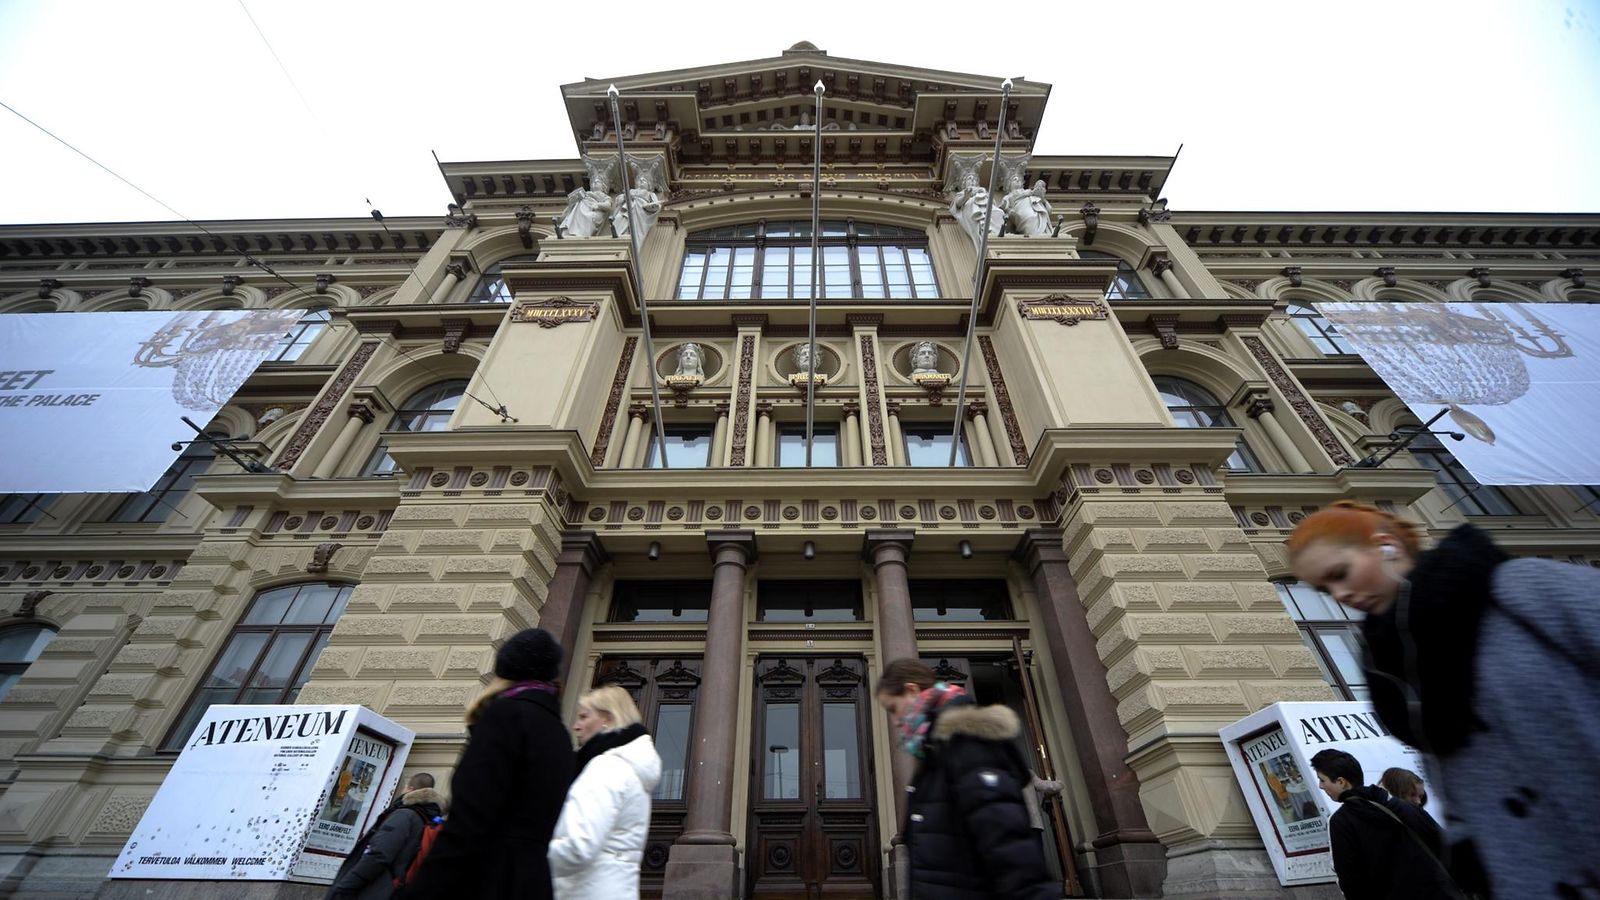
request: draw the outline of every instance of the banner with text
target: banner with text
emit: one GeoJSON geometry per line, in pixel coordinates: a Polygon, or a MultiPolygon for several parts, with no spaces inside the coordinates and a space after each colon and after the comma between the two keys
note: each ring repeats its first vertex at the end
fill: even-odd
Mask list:
{"type": "Polygon", "coordinates": [[[1600,421],[1590,411],[1600,408],[1600,306],[1586,304],[1522,303],[1317,303],[1316,307],[1423,423],[1442,412],[1447,414],[1430,427],[1464,436],[1443,444],[1480,483],[1497,485],[1600,485],[1600,421]]]}
{"type": "Polygon", "coordinates": [[[415,733],[360,706],[264,706],[214,705],[201,719],[111,870],[110,879],[332,881],[345,857],[383,809],[396,788],[415,733]]]}
{"type": "Polygon", "coordinates": [[[145,491],[154,485],[178,455],[172,443],[197,437],[181,420],[185,415],[204,427],[285,335],[303,310],[163,311],[0,315],[0,493],[109,492],[145,491]]]}
{"type": "MultiPolygon", "coordinates": [[[[1366,784],[1377,784],[1386,768],[1406,768],[1428,779],[1419,753],[1390,735],[1367,702],[1289,702],[1277,703],[1222,729],[1219,734],[1281,884],[1292,885],[1335,881],[1327,820],[1338,806],[1321,791],[1310,758],[1323,749],[1339,749],[1354,755],[1361,764],[1366,784]]],[[[1443,823],[1439,792],[1429,785],[1427,811],[1443,823]]]]}

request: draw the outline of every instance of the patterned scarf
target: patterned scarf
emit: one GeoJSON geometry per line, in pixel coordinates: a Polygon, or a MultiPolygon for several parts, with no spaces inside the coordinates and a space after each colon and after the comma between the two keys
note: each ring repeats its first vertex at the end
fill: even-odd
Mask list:
{"type": "Polygon", "coordinates": [[[499,697],[508,698],[530,691],[538,691],[548,693],[553,695],[558,693],[558,688],[554,683],[538,680],[527,680],[515,684],[500,694],[499,697]]]}
{"type": "Polygon", "coordinates": [[[900,733],[902,749],[915,758],[922,759],[925,751],[924,743],[938,710],[952,700],[966,694],[963,688],[937,681],[931,688],[919,693],[902,718],[900,733]]]}

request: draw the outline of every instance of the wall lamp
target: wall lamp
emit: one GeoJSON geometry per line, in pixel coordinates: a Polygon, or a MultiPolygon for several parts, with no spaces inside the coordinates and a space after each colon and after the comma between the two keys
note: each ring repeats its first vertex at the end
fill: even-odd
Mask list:
{"type": "Polygon", "coordinates": [[[647,559],[651,561],[655,561],[659,559],[661,547],[659,542],[652,541],[649,545],[647,553],[647,559]]]}
{"type": "Polygon", "coordinates": [[[807,560],[815,559],[815,547],[814,542],[808,540],[804,542],[803,549],[803,558],[807,560]]]}
{"type": "Polygon", "coordinates": [[[970,541],[966,540],[961,540],[959,546],[960,555],[964,559],[971,559],[973,555],[973,550],[970,541]]]}

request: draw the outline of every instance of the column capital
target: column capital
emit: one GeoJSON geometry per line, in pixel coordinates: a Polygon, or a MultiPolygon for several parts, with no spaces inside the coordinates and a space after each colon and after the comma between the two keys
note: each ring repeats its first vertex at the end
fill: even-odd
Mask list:
{"type": "Polygon", "coordinates": [[[366,424],[371,424],[375,419],[375,414],[371,406],[365,402],[356,402],[349,405],[348,410],[349,417],[359,419],[366,424]]]}
{"type": "Polygon", "coordinates": [[[863,559],[875,566],[891,561],[904,562],[910,553],[915,536],[914,529],[873,529],[866,531],[863,542],[863,559]]]}
{"type": "Polygon", "coordinates": [[[755,406],[756,412],[758,416],[769,417],[771,416],[774,406],[773,402],[769,400],[758,400],[755,406]]]}
{"type": "Polygon", "coordinates": [[[1254,395],[1250,398],[1246,407],[1247,415],[1253,419],[1257,419],[1274,411],[1274,404],[1270,397],[1264,393],[1254,395]]]}
{"type": "Polygon", "coordinates": [[[591,577],[596,569],[611,560],[596,532],[584,530],[566,532],[562,538],[562,549],[557,558],[557,565],[575,565],[581,567],[585,575],[591,577]]]}
{"type": "Polygon", "coordinates": [[[1047,564],[1066,564],[1069,560],[1063,546],[1064,537],[1061,530],[1053,528],[1033,528],[1024,531],[1013,553],[1013,558],[1024,566],[1031,575],[1041,566],[1047,564]]]}
{"type": "Polygon", "coordinates": [[[860,415],[860,402],[853,400],[848,400],[841,404],[842,413],[846,417],[854,417],[860,415]]]}
{"type": "Polygon", "coordinates": [[[1158,276],[1162,275],[1166,271],[1172,268],[1174,264],[1169,255],[1164,252],[1158,252],[1152,254],[1149,265],[1150,269],[1158,276]]]}
{"type": "Polygon", "coordinates": [[[970,421],[979,416],[986,416],[988,411],[986,402],[981,399],[969,400],[964,410],[965,417],[970,421]]]}
{"type": "Polygon", "coordinates": [[[641,403],[632,403],[628,408],[628,413],[630,417],[648,421],[651,408],[649,404],[641,403]]]}
{"type": "Polygon", "coordinates": [[[714,404],[714,410],[718,417],[725,417],[729,415],[731,406],[729,401],[724,400],[714,404]]]}
{"type": "Polygon", "coordinates": [[[751,529],[721,529],[717,530],[706,530],[705,535],[712,558],[715,563],[724,549],[738,549],[742,555],[741,563],[746,565],[758,559],[758,552],[755,531],[751,529]]]}

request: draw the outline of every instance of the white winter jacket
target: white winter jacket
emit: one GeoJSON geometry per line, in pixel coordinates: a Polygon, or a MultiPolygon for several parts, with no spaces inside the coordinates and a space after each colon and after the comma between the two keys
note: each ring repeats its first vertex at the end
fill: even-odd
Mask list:
{"type": "Polygon", "coordinates": [[[660,779],[661,762],[649,735],[644,735],[599,755],[588,763],[571,786],[547,852],[556,898],[595,900],[639,897],[640,868],[650,820],[652,793],[660,779]]]}

